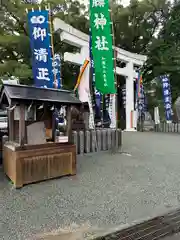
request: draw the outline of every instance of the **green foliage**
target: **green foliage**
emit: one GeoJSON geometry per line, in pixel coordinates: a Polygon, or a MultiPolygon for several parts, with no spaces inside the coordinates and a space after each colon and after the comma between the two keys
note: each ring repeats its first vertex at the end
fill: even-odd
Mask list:
{"type": "MultiPolygon", "coordinates": [[[[157,84],[152,86],[152,80],[163,74],[169,74],[172,87],[173,100],[178,96],[180,89],[180,34],[179,30],[180,22],[180,1],[176,0],[173,6],[172,1],[164,0],[131,0],[129,6],[125,7],[115,1],[111,1],[112,12],[112,16],[116,46],[132,52],[144,54],[148,55],[148,60],[144,67],[144,78],[146,90],[156,88],[156,97],[149,97],[149,105],[156,106],[162,106],[162,90],[158,79],[157,84]]],[[[29,84],[33,82],[32,76],[31,55],[28,33],[26,9],[36,8],[38,5],[27,4],[23,4],[21,0],[1,0],[0,13],[0,77],[5,78],[13,76],[18,77],[22,83],[29,84]]],[[[50,4],[54,13],[54,17],[58,17],[74,27],[88,34],[89,30],[88,11],[79,1],[65,0],[44,0],[41,4],[41,9],[50,4]]],[[[79,71],[79,67],[72,64],[62,62],[62,77],[64,86],[70,88],[74,86],[79,71]]],[[[54,33],[54,47],[56,53],[60,53],[62,57],[65,51],[73,52],[78,50],[73,47],[59,41],[59,34],[54,33]]]]}
{"type": "Polygon", "coordinates": [[[131,52],[147,54],[149,46],[155,38],[155,35],[159,29],[160,25],[163,25],[168,13],[170,5],[168,1],[164,0],[145,0],[139,1],[135,0],[131,0],[129,6],[124,9],[123,6],[114,3],[112,7],[112,16],[114,25],[116,44],[116,46],[120,47],[131,52]]]}
{"type": "MultiPolygon", "coordinates": [[[[6,79],[12,76],[18,77],[21,83],[26,84],[30,84],[33,82],[31,60],[31,54],[29,38],[28,34],[27,17],[26,9],[30,9],[39,7],[37,5],[29,4],[23,4],[21,0],[2,0],[2,4],[0,6],[0,52],[1,50],[0,59],[0,78],[6,79]]],[[[84,5],[81,5],[78,1],[52,0],[47,1],[42,1],[41,6],[42,9],[46,7],[49,3],[52,10],[58,9],[57,13],[52,16],[54,17],[59,17],[63,20],[75,27],[87,33],[89,28],[88,26],[87,15],[84,5]]],[[[63,73],[62,78],[64,86],[68,88],[72,88],[75,83],[79,69],[79,67],[69,64],[62,62],[62,71],[63,73]]],[[[65,51],[74,51],[75,49],[68,45],[60,42],[59,34],[54,34],[54,44],[55,52],[60,53],[62,57],[65,51]]]]}
{"type": "MultiPolygon", "coordinates": [[[[180,90],[180,80],[179,82],[180,76],[180,36],[179,30],[180,20],[180,1],[176,1],[176,4],[173,5],[169,11],[166,18],[157,37],[153,40],[148,52],[148,60],[144,68],[145,72],[144,78],[148,86],[154,77],[155,79],[164,74],[168,74],[169,75],[172,88],[172,95],[173,103],[179,94],[180,90]]],[[[157,93],[156,98],[157,100],[161,98],[163,92],[157,93]]]]}

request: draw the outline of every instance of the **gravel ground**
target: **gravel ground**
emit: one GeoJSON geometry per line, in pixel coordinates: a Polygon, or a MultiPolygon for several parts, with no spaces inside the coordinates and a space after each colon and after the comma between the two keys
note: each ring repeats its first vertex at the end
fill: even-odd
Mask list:
{"type": "Polygon", "coordinates": [[[180,234],[175,234],[175,235],[161,239],[164,240],[180,240],[180,234]]]}
{"type": "Polygon", "coordinates": [[[114,155],[107,153],[93,154],[82,157],[78,157],[78,172],[76,176],[53,180],[26,186],[20,190],[16,190],[1,171],[0,176],[0,239],[9,240],[16,240],[35,239],[35,235],[41,233],[48,232],[54,229],[63,228],[69,226],[76,227],[75,224],[79,225],[89,223],[93,229],[102,228],[111,231],[111,227],[117,226],[121,226],[159,215],[167,212],[180,206],[180,135],[172,134],[144,133],[138,133],[123,133],[123,153],[114,155]]]}

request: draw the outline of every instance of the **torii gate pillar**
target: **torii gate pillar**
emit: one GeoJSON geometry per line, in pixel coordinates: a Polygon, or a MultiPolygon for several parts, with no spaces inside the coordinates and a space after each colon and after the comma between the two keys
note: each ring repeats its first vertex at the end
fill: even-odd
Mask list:
{"type": "Polygon", "coordinates": [[[128,76],[126,76],[126,131],[131,131],[135,130],[136,126],[135,119],[134,119],[136,116],[134,106],[134,67],[132,62],[128,62],[130,63],[127,63],[128,76]]]}
{"type": "MultiPolygon", "coordinates": [[[[117,59],[125,62],[127,67],[121,68],[116,66],[116,74],[124,76],[126,79],[126,131],[134,131],[136,127],[136,113],[134,107],[134,82],[136,77],[136,73],[134,69],[134,65],[135,66],[141,67],[147,59],[147,56],[131,53],[122,49],[114,47],[117,54],[117,59]]],[[[59,19],[54,19],[54,30],[59,32],[61,41],[63,41],[69,44],[80,48],[80,53],[70,53],[66,52],[64,55],[64,60],[80,66],[82,65],[85,59],[89,59],[89,36],[67,24],[63,21],[59,19]]]]}

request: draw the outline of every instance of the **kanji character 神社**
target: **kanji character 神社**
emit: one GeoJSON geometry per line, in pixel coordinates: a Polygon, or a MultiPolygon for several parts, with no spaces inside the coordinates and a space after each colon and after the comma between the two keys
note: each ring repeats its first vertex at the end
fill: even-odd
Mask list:
{"type": "Polygon", "coordinates": [[[47,62],[47,56],[48,54],[47,49],[43,48],[39,48],[41,49],[34,49],[34,55],[36,56],[36,60],[40,61],[47,62]]]}
{"type": "Polygon", "coordinates": [[[95,18],[94,22],[96,29],[99,29],[100,26],[103,31],[104,27],[107,23],[107,21],[105,17],[104,18],[104,14],[100,13],[100,18],[99,16],[96,12],[95,17],[95,18]]]}
{"type": "Polygon", "coordinates": [[[93,0],[93,7],[104,7],[105,5],[105,0],[93,0]]]}
{"type": "Polygon", "coordinates": [[[38,68],[38,74],[37,79],[41,80],[50,81],[48,69],[46,68],[38,68]]]}
{"type": "Polygon", "coordinates": [[[106,45],[109,43],[106,41],[106,37],[104,36],[102,36],[102,38],[98,36],[96,36],[96,40],[97,39],[95,42],[96,44],[95,48],[101,51],[105,50],[106,51],[110,50],[109,49],[106,45]]]}
{"type": "Polygon", "coordinates": [[[46,36],[46,29],[45,28],[43,29],[39,27],[34,27],[33,32],[34,39],[36,40],[40,38],[41,40],[42,42],[46,36]]]}

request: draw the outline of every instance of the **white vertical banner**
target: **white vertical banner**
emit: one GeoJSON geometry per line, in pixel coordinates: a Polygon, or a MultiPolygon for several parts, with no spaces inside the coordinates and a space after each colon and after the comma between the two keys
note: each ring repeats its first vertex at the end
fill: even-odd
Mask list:
{"type": "Polygon", "coordinates": [[[160,120],[159,109],[160,108],[156,107],[154,109],[154,117],[155,123],[156,125],[160,124],[160,120]]]}
{"type": "Polygon", "coordinates": [[[110,128],[116,128],[116,96],[115,94],[111,94],[110,96],[109,107],[109,116],[111,120],[110,128]]]}
{"type": "Polygon", "coordinates": [[[89,112],[90,113],[89,116],[89,129],[95,129],[94,114],[92,105],[91,96],[92,95],[88,94],[88,98],[89,112]]]}
{"type": "MultiPolygon", "coordinates": [[[[79,84],[78,89],[79,100],[82,102],[88,102],[89,100],[90,89],[89,86],[89,72],[90,68],[89,65],[87,65],[81,77],[81,80],[79,84]]],[[[84,67],[83,65],[81,68],[81,72],[84,67]]]]}

